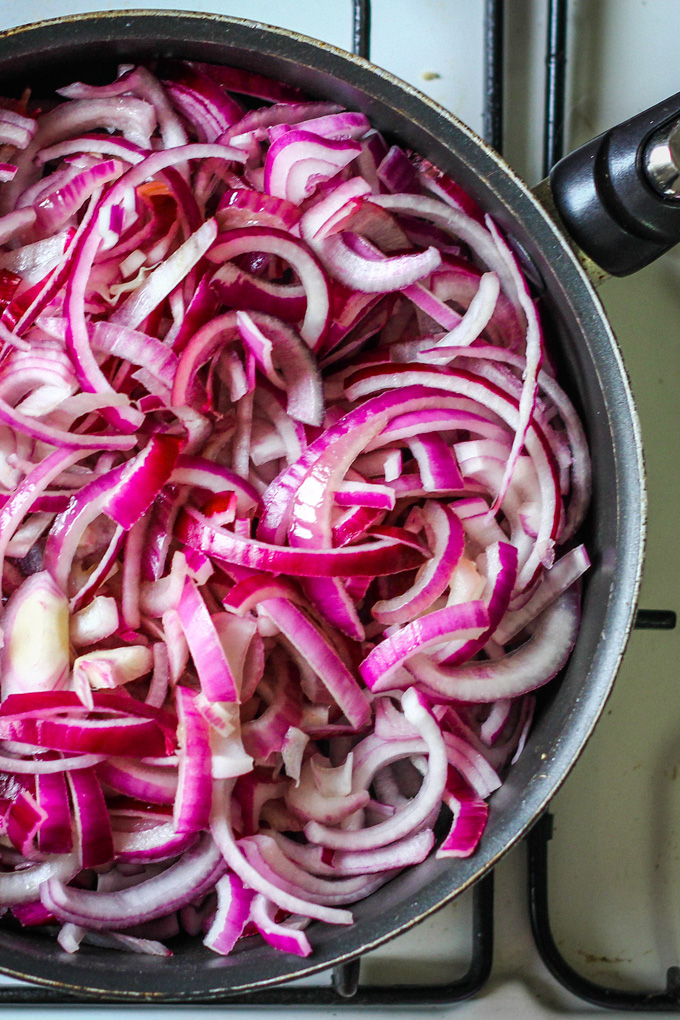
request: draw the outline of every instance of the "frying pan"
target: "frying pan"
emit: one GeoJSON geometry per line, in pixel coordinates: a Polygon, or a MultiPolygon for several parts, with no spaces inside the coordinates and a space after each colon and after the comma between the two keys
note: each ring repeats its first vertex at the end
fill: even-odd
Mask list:
{"type": "MultiPolygon", "coordinates": [[[[75,956],[64,954],[53,939],[23,929],[0,928],[0,971],[85,996],[145,1002],[191,1002],[266,987],[353,959],[417,923],[477,881],[523,836],[553,797],[591,734],[612,686],[634,618],[644,545],[645,497],[639,426],[620,354],[596,294],[565,232],[506,164],[463,124],[419,92],[359,58],[284,30],[214,15],[134,11],[66,17],[0,34],[0,94],[17,94],[29,83],[37,97],[77,78],[101,84],[114,78],[117,64],[163,56],[202,60],[251,69],[301,87],[312,96],[334,100],[365,113],[388,136],[420,152],[461,184],[504,230],[524,264],[547,323],[547,342],[559,373],[581,413],[589,437],[595,486],[585,537],[593,563],[585,585],[582,623],[575,650],[561,678],[541,693],[541,709],[526,748],[501,789],[492,797],[489,823],[478,851],[469,859],[452,862],[431,859],[407,871],[354,907],[355,925],[341,929],[315,924],[309,930],[314,955],[304,960],[257,945],[222,958],[205,949],[198,939],[179,942],[171,959],[112,953],[85,946],[75,956]]],[[[553,175],[553,196],[543,196],[558,208],[582,247],[610,272],[624,273],[648,262],[677,239],[680,211],[659,193],[674,186],[661,171],[658,193],[642,176],[649,140],[680,105],[671,101],[593,142],[582,157],[570,157],[553,175]]],[[[660,165],[674,142],[662,133],[653,139],[660,165]]]]}

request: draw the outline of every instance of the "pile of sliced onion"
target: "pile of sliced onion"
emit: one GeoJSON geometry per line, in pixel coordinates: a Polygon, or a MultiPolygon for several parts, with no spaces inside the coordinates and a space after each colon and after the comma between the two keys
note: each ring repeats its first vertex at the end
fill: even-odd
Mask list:
{"type": "Polygon", "coordinates": [[[589,458],[580,420],[546,364],[538,312],[515,258],[495,226],[454,182],[416,154],[389,147],[365,117],[250,73],[198,64],[165,63],[152,69],[125,66],[111,85],[62,88],[63,101],[39,107],[27,97],[0,103],[0,554],[3,595],[0,724],[0,906],[22,924],[52,927],[67,953],[82,943],[168,956],[174,935],[187,932],[221,955],[250,935],[303,957],[313,951],[304,930],[309,921],[348,925],[351,905],[429,855],[464,858],[475,851],[487,822],[488,799],[522,750],[532,719],[535,690],[560,673],[575,642],[586,551],[576,537],[590,498],[589,458]],[[436,841],[433,826],[444,812],[448,834],[436,841]]]}

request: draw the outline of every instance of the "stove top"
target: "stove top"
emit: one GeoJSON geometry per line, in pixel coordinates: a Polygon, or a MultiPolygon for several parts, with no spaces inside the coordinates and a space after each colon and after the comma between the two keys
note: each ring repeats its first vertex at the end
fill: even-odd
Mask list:
{"type": "MultiPolygon", "coordinates": [[[[617,991],[664,992],[668,969],[680,965],[680,630],[639,630],[634,633],[607,709],[586,749],[551,806],[554,832],[549,844],[534,836],[535,879],[547,846],[550,923],[556,949],[581,978],[617,991]]],[[[680,250],[630,278],[605,282],[599,291],[620,342],[639,409],[646,455],[650,501],[648,546],[640,605],[650,609],[677,610],[680,548],[674,533],[677,522],[680,367],[680,250]]],[[[569,0],[567,23],[565,150],[679,90],[680,0],[569,0]]],[[[494,4],[480,0],[372,0],[370,54],[373,60],[439,101],[481,133],[484,128],[484,11],[494,4]]],[[[603,1012],[566,991],[550,974],[534,945],[528,911],[526,842],[507,855],[495,870],[493,962],[489,979],[476,997],[445,1010],[466,1020],[491,1017],[601,1016],[603,1012]]],[[[516,0],[505,6],[505,91],[504,152],[511,165],[530,183],[542,177],[543,88],[548,14],[548,0],[516,0]]],[[[468,892],[424,924],[361,960],[361,986],[458,982],[469,969],[472,951],[491,934],[473,927],[473,913],[488,907],[492,889],[468,892]]],[[[281,25],[351,50],[353,43],[352,0],[213,0],[182,3],[159,1],[135,6],[214,12],[281,25]]],[[[33,0],[26,5],[0,0],[0,28],[98,8],[97,0],[61,0],[58,12],[51,0],[33,0]]],[[[7,1017],[14,1012],[15,985],[0,977],[0,1002],[7,1017]]],[[[350,991],[356,972],[349,967],[338,978],[345,991],[350,991]]],[[[342,1007],[347,1012],[364,1011],[362,993],[342,1007]]],[[[332,999],[329,976],[313,980],[324,983],[321,999],[332,999]]],[[[126,9],[134,4],[108,0],[108,10],[126,9]]],[[[406,1017],[419,1011],[396,996],[406,1017]]],[[[327,1015],[327,1007],[305,1010],[308,1017],[327,1015]]],[[[206,1007],[183,1007],[183,1014],[205,1013],[206,1007]]],[[[127,1007],[128,1015],[148,1015],[143,1007],[127,1007]]],[[[230,1016],[254,1015],[235,1005],[230,1016]]],[[[614,1018],[625,1014],[620,1002],[610,1013],[614,1018]]],[[[282,1014],[293,1016],[298,1007],[290,1006],[282,1014]]],[[[96,1012],[85,1005],[80,1015],[96,1012]]],[[[50,1000],[36,988],[37,999],[50,1000]]]]}

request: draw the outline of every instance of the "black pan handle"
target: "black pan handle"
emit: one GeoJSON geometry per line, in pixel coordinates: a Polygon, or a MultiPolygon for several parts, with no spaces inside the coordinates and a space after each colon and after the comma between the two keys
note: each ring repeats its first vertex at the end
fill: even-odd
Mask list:
{"type": "Polygon", "coordinates": [[[550,172],[552,200],[567,231],[583,252],[609,275],[624,276],[643,267],[680,241],[680,92],[665,101],[602,134],[560,160],[550,172]]]}

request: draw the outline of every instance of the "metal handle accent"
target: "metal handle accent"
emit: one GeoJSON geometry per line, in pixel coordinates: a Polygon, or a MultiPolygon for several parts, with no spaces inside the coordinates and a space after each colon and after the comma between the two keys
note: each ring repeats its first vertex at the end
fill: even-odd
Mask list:
{"type": "Polygon", "coordinates": [[[644,158],[645,171],[651,184],[663,197],[680,199],[680,119],[662,127],[652,136],[646,147],[644,158]]]}

